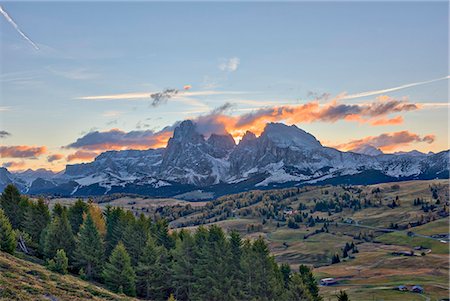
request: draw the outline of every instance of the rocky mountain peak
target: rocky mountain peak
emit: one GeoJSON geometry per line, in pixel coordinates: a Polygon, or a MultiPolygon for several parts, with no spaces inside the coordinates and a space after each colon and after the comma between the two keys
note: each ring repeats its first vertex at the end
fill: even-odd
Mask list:
{"type": "Polygon", "coordinates": [[[284,124],[280,123],[268,123],[265,128],[261,136],[262,137],[272,141],[276,146],[284,148],[290,147],[309,148],[321,148],[322,146],[320,142],[312,135],[294,125],[288,126],[284,124]]]}

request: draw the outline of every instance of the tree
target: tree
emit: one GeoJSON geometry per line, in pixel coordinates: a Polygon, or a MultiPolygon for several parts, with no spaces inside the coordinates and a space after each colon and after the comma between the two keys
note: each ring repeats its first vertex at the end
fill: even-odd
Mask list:
{"type": "Polygon", "coordinates": [[[72,259],[73,252],[75,248],[75,242],[69,222],[67,216],[67,212],[63,210],[60,216],[56,215],[54,216],[52,221],[49,225],[45,231],[45,237],[43,240],[44,244],[43,248],[43,252],[46,258],[53,258],[56,254],[57,250],[62,249],[64,250],[69,259],[72,259]]]}
{"type": "Polygon", "coordinates": [[[47,205],[42,198],[38,198],[37,202],[31,202],[25,215],[25,219],[23,225],[24,231],[30,235],[33,241],[37,245],[41,236],[42,231],[47,227],[51,220],[50,213],[47,205]]]}
{"type": "Polygon", "coordinates": [[[135,278],[135,274],[132,267],[130,258],[122,242],[119,242],[111,254],[108,263],[107,262],[103,271],[103,276],[105,283],[112,291],[117,292],[121,290],[127,295],[132,296],[136,296],[135,278]]]}
{"type": "Polygon", "coordinates": [[[85,275],[86,279],[97,279],[101,274],[103,261],[104,249],[103,242],[98,230],[95,225],[90,213],[88,213],[80,229],[78,236],[78,242],[76,247],[75,258],[76,264],[79,268],[83,268],[85,275]]]}
{"type": "Polygon", "coordinates": [[[176,246],[173,252],[173,262],[172,266],[173,276],[173,286],[175,289],[175,296],[180,300],[189,300],[192,295],[192,290],[196,280],[194,273],[194,268],[196,260],[196,244],[192,235],[181,230],[179,234],[179,237],[176,242],[176,246]]]}
{"type": "Polygon", "coordinates": [[[338,254],[334,254],[332,257],[332,259],[331,263],[334,264],[339,263],[340,261],[339,255],[338,254]]]}
{"type": "Polygon", "coordinates": [[[63,249],[59,249],[61,250],[58,250],[54,258],[49,260],[47,265],[49,270],[63,274],[67,274],[68,270],[68,259],[63,249]]]}
{"type": "Polygon", "coordinates": [[[284,263],[281,266],[280,270],[283,276],[283,279],[285,288],[288,288],[289,286],[291,274],[291,269],[289,265],[290,264],[284,263]]]}
{"type": "Polygon", "coordinates": [[[9,183],[4,190],[0,198],[0,204],[4,211],[4,213],[8,218],[10,223],[13,229],[19,229],[23,220],[23,213],[24,215],[23,209],[20,203],[21,203],[22,199],[19,190],[13,185],[9,183]]]}
{"type": "MultiPolygon", "coordinates": [[[[106,232],[106,225],[101,208],[90,201],[88,205],[88,211],[90,214],[94,223],[100,234],[100,235],[104,237],[106,232]]],[[[87,213],[84,213],[83,218],[84,220],[86,217],[87,213]]]]}
{"type": "Polygon", "coordinates": [[[108,206],[105,213],[106,219],[106,224],[105,247],[105,255],[109,256],[115,247],[117,246],[118,242],[122,240],[124,230],[128,221],[134,219],[131,213],[131,217],[126,215],[125,211],[121,208],[117,207],[112,207],[108,206]]]}
{"type": "Polygon", "coordinates": [[[300,275],[302,278],[303,282],[311,295],[314,301],[321,301],[322,299],[319,294],[319,288],[313,274],[311,270],[308,266],[304,265],[300,265],[299,270],[300,275]]]}
{"type": "Polygon", "coordinates": [[[11,253],[11,255],[14,251],[16,247],[16,238],[10,222],[3,209],[0,208],[0,250],[6,252],[11,253]]]}
{"type": "Polygon", "coordinates": [[[74,235],[77,235],[79,231],[80,227],[83,223],[83,217],[85,213],[86,213],[88,209],[88,205],[81,199],[79,199],[69,208],[68,212],[68,216],[71,227],[74,235]]]}
{"type": "Polygon", "coordinates": [[[143,251],[143,253],[139,260],[136,270],[137,280],[137,290],[139,295],[145,297],[146,299],[159,300],[166,300],[170,289],[170,273],[168,253],[164,247],[155,245],[153,239],[149,238],[143,251]]]}
{"type": "Polygon", "coordinates": [[[149,236],[150,223],[142,213],[137,221],[133,218],[128,224],[125,228],[123,238],[123,242],[131,258],[133,266],[137,266],[138,260],[146,246],[149,236]]]}
{"type": "Polygon", "coordinates": [[[289,289],[287,293],[287,300],[292,301],[313,301],[314,299],[311,295],[308,289],[305,285],[299,273],[294,273],[291,278],[291,280],[289,284],[289,289]]]}
{"type": "Polygon", "coordinates": [[[340,291],[336,296],[338,301],[350,301],[350,300],[346,292],[344,291],[340,291]]]}
{"type": "Polygon", "coordinates": [[[168,227],[168,223],[165,219],[161,219],[155,222],[152,226],[152,233],[156,240],[156,244],[164,246],[167,249],[172,249],[175,245],[175,241],[169,234],[168,227]]]}

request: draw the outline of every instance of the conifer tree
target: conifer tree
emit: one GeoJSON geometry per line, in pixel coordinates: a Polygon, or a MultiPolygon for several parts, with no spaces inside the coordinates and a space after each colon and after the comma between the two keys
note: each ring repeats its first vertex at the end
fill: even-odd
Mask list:
{"type": "Polygon", "coordinates": [[[123,237],[123,233],[126,226],[126,222],[134,218],[133,216],[129,217],[122,208],[116,207],[112,207],[108,206],[105,211],[106,221],[105,249],[105,255],[109,256],[113,250],[117,245],[119,241],[121,241],[123,237]]]}
{"type": "Polygon", "coordinates": [[[90,213],[88,213],[79,231],[75,255],[74,255],[77,267],[84,269],[85,277],[88,279],[98,279],[101,274],[103,262],[104,248],[102,239],[95,225],[90,213]]]}
{"type": "Polygon", "coordinates": [[[136,269],[137,281],[137,290],[139,295],[145,297],[146,299],[159,300],[166,300],[170,290],[170,273],[168,253],[164,247],[155,245],[153,239],[149,238],[142,254],[139,259],[138,265],[136,269]]]}
{"type": "Polygon", "coordinates": [[[291,280],[289,284],[289,289],[287,293],[287,300],[294,301],[312,301],[314,300],[309,291],[305,285],[299,273],[294,273],[291,278],[291,280]]]}
{"type": "Polygon", "coordinates": [[[37,202],[31,202],[25,215],[25,219],[23,224],[24,226],[24,231],[28,233],[36,244],[38,244],[42,232],[49,224],[51,219],[49,210],[47,205],[42,198],[38,198],[37,202]]]}
{"type": "Polygon", "coordinates": [[[122,242],[119,243],[112,252],[108,262],[105,266],[103,272],[103,276],[105,283],[109,289],[115,292],[119,292],[120,290],[127,295],[132,296],[136,296],[135,278],[135,274],[132,267],[130,258],[122,242]]]}
{"type": "Polygon", "coordinates": [[[320,301],[323,299],[322,298],[319,294],[319,288],[313,274],[311,270],[308,266],[304,265],[300,265],[299,270],[300,275],[305,285],[309,291],[314,301],[320,301]]]}
{"type": "Polygon", "coordinates": [[[350,301],[350,300],[347,293],[344,291],[340,291],[336,296],[338,301],[350,301]]]}
{"type": "Polygon", "coordinates": [[[48,263],[48,268],[49,270],[63,274],[67,274],[68,270],[68,259],[64,251],[64,250],[61,249],[56,252],[56,254],[54,258],[49,260],[48,263]]]}
{"type": "Polygon", "coordinates": [[[83,223],[83,217],[85,213],[86,213],[88,209],[88,205],[81,199],[79,199],[69,208],[68,212],[68,216],[71,227],[74,235],[77,235],[79,231],[80,227],[83,223]]]}
{"type": "Polygon", "coordinates": [[[136,266],[139,258],[144,250],[150,234],[150,226],[149,222],[145,216],[141,214],[138,220],[133,219],[125,228],[123,238],[123,242],[131,258],[133,266],[136,266]]]}
{"type": "MultiPolygon", "coordinates": [[[[91,199],[88,205],[88,210],[95,225],[98,230],[99,234],[104,237],[104,236],[106,232],[106,225],[105,220],[103,216],[103,213],[100,207],[95,204],[94,204],[91,199]]],[[[84,220],[87,214],[87,213],[83,214],[83,218],[84,220]]]]}
{"type": "Polygon", "coordinates": [[[13,253],[16,247],[16,237],[8,218],[4,212],[4,210],[0,208],[0,250],[9,253],[13,253]]]}
{"type": "Polygon", "coordinates": [[[43,252],[46,258],[53,258],[56,254],[57,250],[62,249],[64,250],[69,259],[72,259],[73,252],[75,248],[75,242],[69,222],[67,217],[67,213],[65,210],[61,210],[61,215],[55,215],[52,220],[52,221],[46,229],[45,232],[45,237],[43,240],[43,252]]]}
{"type": "Polygon", "coordinates": [[[173,263],[172,267],[173,273],[173,286],[175,289],[175,295],[178,300],[189,300],[192,295],[192,289],[196,280],[194,276],[194,269],[196,257],[196,247],[194,239],[192,235],[181,230],[179,234],[179,238],[176,242],[176,246],[173,252],[173,263]]]}
{"type": "Polygon", "coordinates": [[[24,213],[20,205],[21,201],[21,196],[19,190],[13,185],[9,183],[4,190],[0,198],[0,204],[4,211],[4,213],[8,218],[11,225],[13,229],[19,229],[23,220],[23,215],[24,213]]]}

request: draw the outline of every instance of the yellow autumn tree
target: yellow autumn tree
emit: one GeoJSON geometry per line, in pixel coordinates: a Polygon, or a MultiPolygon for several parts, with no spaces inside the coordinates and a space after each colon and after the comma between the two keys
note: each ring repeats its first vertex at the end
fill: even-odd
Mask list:
{"type": "MultiPolygon", "coordinates": [[[[103,236],[106,234],[106,225],[105,220],[103,216],[103,213],[100,207],[92,202],[88,202],[88,211],[90,214],[99,233],[103,236]]],[[[87,215],[85,212],[83,215],[83,220],[85,220],[87,215]]]]}

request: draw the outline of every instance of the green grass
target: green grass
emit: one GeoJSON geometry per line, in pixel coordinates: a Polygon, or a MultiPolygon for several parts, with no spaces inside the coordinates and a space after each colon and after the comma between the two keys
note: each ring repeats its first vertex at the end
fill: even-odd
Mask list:
{"type": "Polygon", "coordinates": [[[386,244],[404,246],[411,248],[411,249],[415,247],[420,246],[431,249],[432,253],[439,254],[449,254],[449,243],[442,243],[438,241],[433,239],[414,236],[415,237],[409,237],[406,233],[402,232],[392,232],[394,233],[389,233],[381,235],[382,236],[377,237],[377,241],[386,244]]]}

